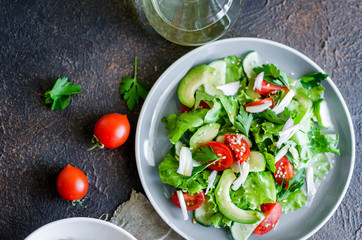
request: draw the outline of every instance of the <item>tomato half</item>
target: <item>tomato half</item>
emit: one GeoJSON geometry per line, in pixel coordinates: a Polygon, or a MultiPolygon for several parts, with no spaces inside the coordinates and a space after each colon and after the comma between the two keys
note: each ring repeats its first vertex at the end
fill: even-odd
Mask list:
{"type": "Polygon", "coordinates": [[[250,148],[247,142],[243,139],[242,135],[234,134],[226,134],[225,137],[225,143],[233,152],[236,159],[239,163],[243,163],[243,162],[247,161],[250,155],[250,148]]]}
{"type": "Polygon", "coordinates": [[[267,96],[268,94],[272,94],[272,95],[277,93],[278,91],[283,90],[287,93],[289,90],[289,89],[283,86],[276,85],[268,82],[265,80],[262,81],[262,86],[260,90],[257,90],[258,93],[264,96],[267,96]]]}
{"type": "Polygon", "coordinates": [[[254,233],[258,235],[262,235],[268,232],[273,228],[274,228],[277,223],[279,220],[282,213],[282,207],[280,203],[276,202],[277,203],[266,203],[261,205],[261,210],[265,215],[266,216],[262,222],[258,225],[254,231],[254,233]]]}
{"type": "MultiPolygon", "coordinates": [[[[188,211],[192,211],[200,207],[205,201],[205,196],[203,191],[202,191],[191,196],[189,193],[183,193],[186,205],[188,211]]],[[[177,206],[180,208],[181,208],[179,200],[176,192],[175,192],[172,197],[172,199],[176,206],[177,206]]]]}
{"type": "Polygon", "coordinates": [[[289,181],[294,177],[294,173],[293,166],[290,162],[286,156],[285,156],[275,163],[276,170],[274,174],[275,181],[280,185],[284,182],[283,181],[284,179],[285,189],[287,189],[289,185],[289,181]]]}
{"type": "Polygon", "coordinates": [[[117,113],[112,113],[102,116],[96,123],[94,130],[94,134],[97,139],[99,143],[103,144],[104,147],[111,149],[116,148],[122,145],[128,138],[130,131],[130,124],[126,115],[122,115],[117,113]]]}
{"type": "Polygon", "coordinates": [[[221,157],[221,159],[209,166],[210,169],[218,171],[222,171],[230,167],[235,161],[235,159],[231,150],[228,146],[223,143],[222,143],[214,141],[206,144],[204,145],[206,146],[210,146],[215,153],[218,157],[221,157]]]}
{"type": "Polygon", "coordinates": [[[261,105],[269,101],[273,102],[271,103],[273,104],[269,107],[271,108],[275,105],[274,104],[273,98],[269,97],[264,99],[254,101],[254,102],[249,103],[244,105],[245,108],[249,106],[254,106],[261,105]]]}
{"type": "Polygon", "coordinates": [[[88,188],[88,181],[86,175],[79,169],[68,164],[60,173],[58,176],[56,186],[57,186],[57,190],[60,196],[64,199],[70,201],[78,200],[82,198],[86,195],[88,188]]]}
{"type": "MultiPolygon", "coordinates": [[[[204,109],[202,108],[209,109],[210,109],[210,106],[204,101],[200,101],[200,103],[198,107],[198,109],[204,109]]],[[[190,108],[182,104],[181,107],[181,113],[187,112],[193,110],[193,108],[190,108]]]]}

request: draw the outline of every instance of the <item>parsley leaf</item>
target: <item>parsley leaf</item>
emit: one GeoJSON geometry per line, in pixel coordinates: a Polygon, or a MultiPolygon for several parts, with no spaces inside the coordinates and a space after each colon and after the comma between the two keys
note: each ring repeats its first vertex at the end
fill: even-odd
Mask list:
{"type": "Polygon", "coordinates": [[[257,67],[253,69],[254,71],[257,75],[262,72],[264,72],[264,80],[265,80],[270,83],[281,86],[285,86],[284,85],[289,89],[290,88],[289,86],[288,77],[286,73],[282,71],[281,71],[273,64],[264,64],[260,67],[257,67]]]}
{"type": "Polygon", "coordinates": [[[317,73],[312,73],[304,76],[300,78],[300,79],[302,86],[306,89],[310,89],[319,86],[320,82],[326,79],[329,76],[326,74],[324,74],[320,72],[315,72],[317,73]]]}
{"type": "Polygon", "coordinates": [[[253,118],[252,114],[248,114],[244,109],[242,106],[239,110],[239,113],[236,118],[235,127],[239,130],[245,135],[248,137],[250,127],[253,120],[253,118]]]}
{"type": "Polygon", "coordinates": [[[148,86],[145,84],[137,82],[137,57],[135,57],[134,68],[134,78],[132,78],[124,77],[121,81],[120,89],[120,93],[122,96],[122,93],[125,101],[126,99],[127,108],[131,111],[134,109],[135,105],[139,103],[139,99],[142,98],[144,101],[147,96],[148,92],[148,86]]]}
{"type": "Polygon", "coordinates": [[[284,124],[289,118],[291,114],[290,110],[287,108],[285,108],[284,112],[281,113],[277,115],[276,113],[268,108],[264,111],[256,114],[256,116],[267,120],[273,123],[280,124],[284,124]]]}
{"type": "Polygon", "coordinates": [[[303,168],[296,173],[292,180],[290,180],[289,185],[287,189],[284,189],[284,179],[282,184],[277,186],[277,195],[278,201],[279,201],[286,198],[292,193],[300,189],[304,184],[303,180],[304,181],[306,174],[306,170],[307,169],[303,168]]]}
{"type": "Polygon", "coordinates": [[[197,152],[193,158],[197,161],[201,163],[202,164],[204,164],[208,162],[216,160],[220,160],[222,158],[218,156],[217,156],[213,150],[210,146],[204,146],[200,148],[202,150],[198,152],[197,152]]]}
{"type": "Polygon", "coordinates": [[[71,96],[72,94],[76,94],[81,93],[81,87],[75,84],[68,82],[68,78],[64,77],[65,78],[59,78],[54,85],[52,89],[53,90],[46,91],[44,95],[45,100],[45,104],[52,104],[51,109],[51,111],[56,110],[60,111],[64,109],[69,105],[71,96]]]}

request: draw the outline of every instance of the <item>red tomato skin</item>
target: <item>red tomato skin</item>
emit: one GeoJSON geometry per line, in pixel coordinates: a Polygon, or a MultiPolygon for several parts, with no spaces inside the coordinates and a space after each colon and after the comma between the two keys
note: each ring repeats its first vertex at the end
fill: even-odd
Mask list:
{"type": "Polygon", "coordinates": [[[105,115],[98,120],[94,128],[94,135],[97,137],[98,141],[102,143],[106,148],[113,149],[118,147],[124,144],[128,137],[130,133],[130,124],[126,115],[122,115],[117,113],[112,113],[105,115]]]}
{"type": "Polygon", "coordinates": [[[212,148],[216,155],[223,158],[213,164],[208,167],[210,169],[218,171],[222,171],[230,167],[235,161],[234,155],[233,154],[231,150],[226,144],[214,141],[206,144],[205,145],[205,146],[209,146],[212,148]]]}
{"type": "MultiPolygon", "coordinates": [[[[198,208],[205,202],[205,196],[203,191],[202,191],[191,196],[189,193],[183,193],[183,194],[185,201],[187,210],[190,211],[196,210],[198,208]]],[[[181,208],[178,197],[176,192],[175,192],[172,197],[172,200],[177,207],[181,208]]]]}
{"type": "Polygon", "coordinates": [[[237,161],[240,163],[247,161],[250,155],[250,148],[248,144],[242,137],[235,134],[225,134],[225,144],[232,150],[236,160],[237,161]]]}
{"type": "Polygon", "coordinates": [[[283,179],[284,179],[285,189],[287,189],[289,185],[289,181],[294,177],[294,173],[293,166],[290,162],[286,156],[284,156],[275,164],[276,170],[274,174],[275,181],[280,185],[283,183],[283,179]]]}
{"type": "Polygon", "coordinates": [[[278,222],[282,213],[282,208],[280,204],[281,203],[275,202],[277,203],[266,203],[261,205],[261,210],[265,215],[266,216],[262,222],[258,225],[254,231],[254,233],[258,235],[262,235],[268,232],[275,227],[275,226],[278,222]]]}
{"type": "Polygon", "coordinates": [[[278,91],[283,90],[287,93],[289,90],[289,89],[283,86],[276,85],[268,82],[265,80],[263,80],[261,89],[256,91],[263,96],[268,96],[266,95],[270,94],[272,95],[277,93],[278,91]]]}
{"type": "Polygon", "coordinates": [[[79,169],[68,164],[60,173],[58,176],[56,186],[57,186],[57,190],[60,196],[64,199],[70,201],[77,200],[83,198],[86,194],[88,190],[88,181],[86,175],[79,169]]]}
{"type": "Polygon", "coordinates": [[[264,99],[254,101],[254,102],[249,103],[244,105],[244,109],[245,108],[249,106],[254,106],[263,104],[267,101],[271,101],[272,102],[272,106],[271,104],[270,108],[273,108],[274,104],[274,102],[273,98],[269,97],[264,99]]]}
{"type": "MultiPolygon", "coordinates": [[[[200,101],[200,103],[198,107],[198,109],[210,109],[210,106],[204,101],[200,101]]],[[[193,108],[190,108],[182,104],[181,107],[181,113],[187,112],[193,110],[193,108]]]]}

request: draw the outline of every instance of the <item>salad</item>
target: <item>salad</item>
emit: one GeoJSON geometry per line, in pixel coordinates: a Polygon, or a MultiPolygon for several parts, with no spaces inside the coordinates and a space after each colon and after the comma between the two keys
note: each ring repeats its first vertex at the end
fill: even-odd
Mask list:
{"type": "Polygon", "coordinates": [[[242,57],[232,56],[216,60],[210,63],[192,68],[179,83],[178,96],[182,106],[179,114],[172,114],[163,118],[172,147],[159,166],[159,175],[162,182],[176,188],[171,200],[181,209],[184,219],[188,220],[188,211],[194,211],[192,220],[204,226],[212,226],[216,228],[229,228],[233,239],[246,239],[252,234],[262,235],[272,230],[278,222],[281,214],[301,208],[308,200],[312,199],[316,191],[315,182],[323,178],[331,166],[326,153],[339,154],[337,146],[339,136],[332,131],[332,125],[327,105],[323,97],[324,87],[319,84],[329,76],[319,72],[309,74],[298,79],[293,79],[272,63],[263,64],[257,52],[251,50],[242,57]]]}

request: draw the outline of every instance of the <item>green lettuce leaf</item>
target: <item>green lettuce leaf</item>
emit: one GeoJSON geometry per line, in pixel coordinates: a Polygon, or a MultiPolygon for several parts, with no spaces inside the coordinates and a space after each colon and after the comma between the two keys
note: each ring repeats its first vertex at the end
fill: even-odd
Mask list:
{"type": "Polygon", "coordinates": [[[197,90],[195,96],[195,100],[194,109],[197,109],[201,101],[203,101],[209,104],[211,102],[214,100],[214,97],[210,95],[203,91],[197,90]]]}
{"type": "Polygon", "coordinates": [[[234,190],[230,189],[230,196],[232,201],[238,208],[245,209],[249,209],[249,204],[246,199],[245,194],[245,190],[242,188],[240,188],[236,191],[232,191],[234,190]]]}
{"type": "Polygon", "coordinates": [[[315,156],[314,155],[314,160],[312,164],[310,165],[314,168],[313,169],[315,180],[318,178],[322,179],[323,178],[325,174],[330,168],[330,164],[326,155],[324,154],[319,154],[315,156]]]}
{"type": "Polygon", "coordinates": [[[160,178],[163,183],[168,184],[176,188],[179,188],[191,194],[191,195],[199,192],[202,190],[207,188],[209,175],[210,175],[210,171],[206,170],[198,174],[193,177],[187,177],[183,175],[176,173],[179,166],[179,162],[169,152],[165,158],[159,165],[159,174],[160,178]]]}
{"type": "Polygon", "coordinates": [[[225,113],[223,110],[222,106],[219,100],[215,99],[214,99],[213,103],[213,107],[207,112],[204,119],[205,123],[213,123],[218,121],[225,113]]]}
{"type": "Polygon", "coordinates": [[[213,224],[215,228],[226,227],[231,227],[231,226],[233,222],[225,216],[220,212],[216,212],[211,218],[212,224],[213,224]]]}
{"type": "Polygon", "coordinates": [[[174,144],[179,141],[179,140],[186,131],[192,128],[198,127],[202,125],[204,122],[204,118],[206,114],[208,111],[208,109],[199,109],[191,111],[190,111],[183,113],[179,115],[173,114],[169,115],[167,118],[163,118],[163,121],[166,122],[166,127],[169,131],[169,135],[170,141],[174,144]]]}
{"type": "Polygon", "coordinates": [[[324,134],[321,130],[320,128],[315,127],[308,133],[309,141],[310,139],[311,150],[314,154],[315,155],[320,153],[324,153],[328,152],[338,154],[339,156],[339,149],[337,148],[338,138],[337,134],[324,134]]]}
{"type": "Polygon", "coordinates": [[[321,98],[325,89],[324,87],[319,85],[320,86],[315,87],[310,89],[309,92],[310,99],[314,102],[321,98]]]}
{"type": "Polygon", "coordinates": [[[217,95],[216,98],[220,100],[221,103],[227,114],[230,121],[234,126],[235,123],[235,119],[237,115],[238,108],[238,104],[234,97],[233,96],[217,95]]]}
{"type": "Polygon", "coordinates": [[[306,195],[303,193],[301,189],[298,190],[290,193],[286,198],[278,199],[278,201],[281,205],[282,206],[282,210],[284,213],[298,209],[302,207],[305,203],[307,199],[306,195]]]}
{"type": "Polygon", "coordinates": [[[242,76],[242,69],[241,60],[239,57],[235,56],[230,56],[223,59],[226,63],[226,67],[225,80],[226,83],[234,82],[240,80],[240,79],[242,76]]]}
{"type": "Polygon", "coordinates": [[[275,181],[273,175],[269,172],[250,172],[243,186],[245,194],[246,201],[250,203],[249,207],[252,209],[258,209],[261,204],[266,203],[271,203],[276,201],[276,194],[275,181]]]}

